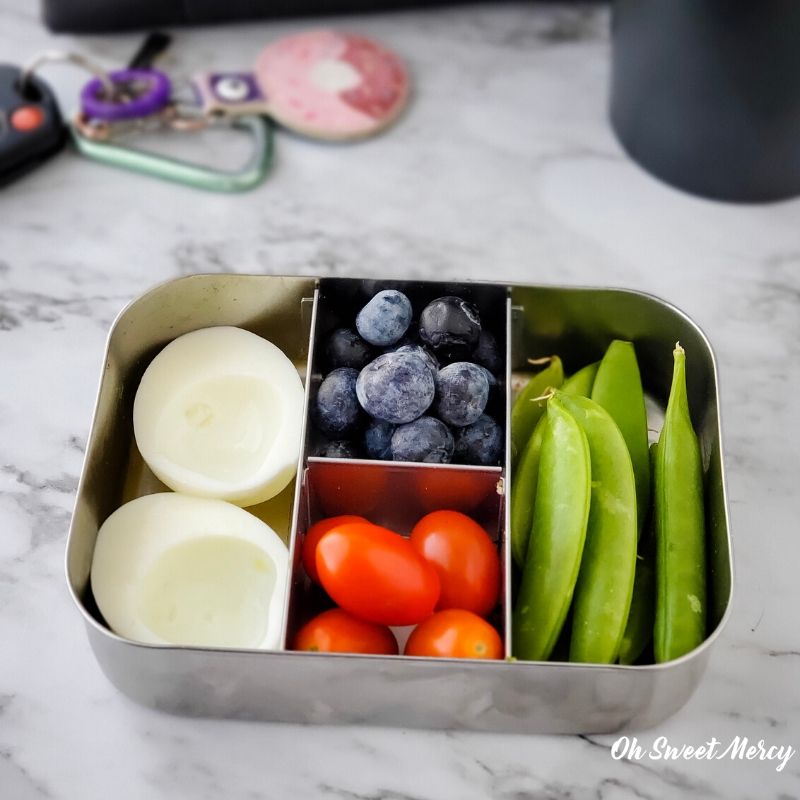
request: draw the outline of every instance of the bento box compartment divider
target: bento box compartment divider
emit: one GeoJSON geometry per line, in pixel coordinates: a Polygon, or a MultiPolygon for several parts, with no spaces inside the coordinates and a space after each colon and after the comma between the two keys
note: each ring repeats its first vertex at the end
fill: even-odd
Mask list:
{"type": "Polygon", "coordinates": [[[508,659],[512,652],[512,625],[511,621],[512,605],[511,583],[512,579],[512,561],[510,539],[510,511],[511,471],[511,439],[510,435],[511,419],[512,357],[512,341],[514,308],[511,297],[511,287],[509,287],[506,302],[505,402],[505,436],[503,470],[502,567],[501,574],[502,578],[503,630],[504,654],[508,659]]]}
{"type": "MultiPolygon", "coordinates": [[[[304,495],[304,487],[306,479],[305,457],[309,427],[309,415],[311,391],[311,379],[314,357],[315,337],[320,289],[317,282],[311,303],[306,366],[306,373],[304,379],[304,402],[303,421],[297,471],[295,481],[292,515],[288,544],[290,573],[288,577],[288,588],[284,601],[283,620],[279,647],[282,651],[287,649],[287,639],[290,605],[294,581],[300,562],[298,527],[301,510],[301,499],[304,495]]],[[[301,307],[303,314],[309,305],[304,298],[301,307]]]]}

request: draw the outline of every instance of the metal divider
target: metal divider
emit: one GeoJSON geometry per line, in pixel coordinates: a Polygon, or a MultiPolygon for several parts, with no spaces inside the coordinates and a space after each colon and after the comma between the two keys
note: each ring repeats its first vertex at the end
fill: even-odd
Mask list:
{"type": "Polygon", "coordinates": [[[315,339],[319,293],[319,282],[317,282],[312,301],[311,314],[308,337],[308,348],[304,386],[304,405],[300,452],[299,452],[288,547],[290,572],[287,591],[284,603],[282,627],[279,642],[279,650],[288,650],[286,641],[288,626],[289,612],[300,555],[298,547],[298,524],[301,498],[305,496],[304,488],[306,480],[305,455],[309,424],[309,411],[311,392],[311,378],[314,359],[315,339]]]}
{"type": "Polygon", "coordinates": [[[505,456],[503,470],[503,482],[502,571],[504,622],[504,654],[507,660],[512,654],[512,596],[511,587],[513,566],[511,557],[510,528],[511,463],[511,439],[510,435],[511,425],[512,356],[513,312],[510,286],[506,302],[506,364],[505,377],[506,407],[505,430],[505,456]]]}

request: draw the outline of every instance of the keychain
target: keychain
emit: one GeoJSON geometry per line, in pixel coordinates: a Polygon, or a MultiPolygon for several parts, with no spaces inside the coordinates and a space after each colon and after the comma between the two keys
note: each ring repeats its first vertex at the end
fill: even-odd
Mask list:
{"type": "Polygon", "coordinates": [[[71,131],[77,149],[85,156],[110,165],[125,168],[202,189],[231,192],[247,190],[261,183],[265,176],[272,158],[271,124],[261,116],[247,115],[233,120],[220,120],[202,114],[197,107],[181,105],[172,94],[169,78],[158,70],[127,69],[110,73],[110,77],[117,87],[124,87],[130,96],[126,103],[108,101],[101,92],[101,86],[96,79],[85,86],[81,94],[81,109],[72,120],[71,131]],[[252,155],[242,167],[234,171],[220,170],[140,150],[127,143],[127,139],[136,133],[155,130],[192,132],[219,125],[241,129],[251,136],[252,155]]]}
{"type": "Polygon", "coordinates": [[[180,101],[168,75],[152,66],[153,61],[170,43],[169,37],[156,33],[149,35],[126,69],[111,72],[108,76],[116,90],[110,95],[97,77],[84,86],[80,98],[81,109],[73,118],[71,125],[72,138],[78,150],[84,155],[100,162],[206,190],[233,192],[251,189],[263,181],[272,159],[272,142],[271,127],[267,120],[254,115],[247,115],[234,120],[220,120],[203,113],[195,99],[180,101]],[[242,167],[233,171],[221,170],[144,151],[127,143],[134,134],[150,131],[193,132],[220,125],[243,130],[250,135],[252,155],[242,167]]]}
{"type": "Polygon", "coordinates": [[[94,74],[80,93],[80,107],[68,126],[77,151],[94,160],[202,189],[233,192],[251,188],[263,181],[272,159],[272,119],[293,132],[324,141],[349,141],[376,135],[392,123],[406,106],[409,93],[409,78],[401,59],[380,44],[361,36],[322,30],[290,36],[264,47],[252,72],[208,72],[194,77],[191,97],[181,97],[169,76],[151,65],[170,40],[162,34],[151,34],[126,69],[105,72],[81,56],[56,52],[44,53],[24,70],[0,66],[0,185],[31,169],[62,147],[66,138],[55,96],[35,71],[49,61],[70,61],[94,74]],[[240,169],[231,172],[139,150],[131,143],[139,133],[156,131],[191,133],[215,126],[239,129],[251,135],[252,155],[240,169]]]}

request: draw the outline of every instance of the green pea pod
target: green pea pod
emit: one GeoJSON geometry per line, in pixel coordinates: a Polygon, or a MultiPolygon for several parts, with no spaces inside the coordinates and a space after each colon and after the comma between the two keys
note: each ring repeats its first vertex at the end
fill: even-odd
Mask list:
{"type": "MultiPolygon", "coordinates": [[[[651,640],[653,635],[655,604],[655,547],[654,516],[651,505],[648,521],[639,543],[631,608],[620,648],[619,663],[625,665],[634,664],[640,657],[651,640]]],[[[652,444],[649,449],[651,474],[655,473],[656,444],[652,444]]]]}
{"type": "Polygon", "coordinates": [[[629,450],[636,480],[636,493],[638,513],[638,533],[642,532],[650,495],[650,470],[648,448],[647,416],[640,374],[634,347],[630,341],[614,340],[609,346],[599,366],[590,397],[609,412],[621,431],[629,450]]]}
{"type": "Polygon", "coordinates": [[[574,597],[573,622],[569,660],[587,663],[614,663],[617,659],[631,604],[636,561],[637,524],[635,479],[629,453],[623,436],[610,414],[593,400],[577,396],[573,397],[557,392],[556,397],[584,430],[589,447],[591,467],[591,501],[584,549],[574,597]]]}
{"type": "Polygon", "coordinates": [[[564,379],[563,365],[559,356],[552,356],[548,365],[542,370],[531,378],[514,403],[511,412],[511,436],[512,458],[515,462],[521,454],[537,423],[544,413],[547,401],[540,399],[547,389],[560,387],[564,379]]]}
{"type": "Polygon", "coordinates": [[[571,376],[565,380],[561,387],[562,391],[568,394],[590,397],[597,372],[599,366],[599,362],[594,362],[579,370],[571,376]]]}
{"type": "Polygon", "coordinates": [[[554,398],[547,403],[547,418],[541,446],[539,473],[530,538],[521,582],[516,599],[512,629],[512,651],[517,658],[531,660],[546,660],[552,652],[568,612],[579,570],[588,521],[591,477],[588,444],[583,430],[558,399],[554,398]]]}
{"type": "MultiPolygon", "coordinates": [[[[512,478],[511,501],[511,545],[512,555],[519,568],[523,567],[530,534],[538,475],[539,457],[546,415],[543,415],[537,423],[519,458],[512,478]]],[[[583,368],[564,381],[560,389],[565,393],[588,396],[599,364],[596,362],[583,368]]]]}
{"type": "Polygon", "coordinates": [[[512,476],[510,504],[510,528],[512,557],[519,567],[523,569],[531,531],[534,503],[537,487],[541,446],[547,419],[546,413],[537,423],[532,434],[524,448],[512,476]]]}
{"type": "Polygon", "coordinates": [[[654,631],[654,653],[656,662],[660,663],[681,657],[702,643],[705,637],[706,613],[706,567],[702,461],[699,441],[692,426],[687,397],[684,349],[677,343],[674,352],[674,371],[664,422],[657,446],[655,470],[656,574],[656,611],[654,631]]]}

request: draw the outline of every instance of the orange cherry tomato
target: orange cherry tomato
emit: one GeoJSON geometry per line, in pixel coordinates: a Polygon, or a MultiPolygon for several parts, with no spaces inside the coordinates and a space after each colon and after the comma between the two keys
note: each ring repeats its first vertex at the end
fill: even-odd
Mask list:
{"type": "Polygon", "coordinates": [[[439,580],[434,568],[418,555],[407,539],[385,528],[368,523],[349,523],[336,527],[321,537],[316,549],[316,565],[322,586],[339,606],[363,619],[386,625],[409,625],[418,623],[432,613],[439,597],[439,580]]]}
{"type": "Polygon", "coordinates": [[[356,618],[344,610],[336,608],[326,611],[313,618],[299,630],[294,640],[294,650],[306,651],[358,653],[392,655],[398,654],[398,644],[393,634],[388,627],[356,618]]]}
{"type": "Polygon", "coordinates": [[[501,638],[493,626],[472,612],[458,609],[450,609],[438,612],[418,625],[412,632],[406,644],[404,655],[415,656],[485,659],[500,659],[504,656],[501,638]]]}
{"type": "Polygon", "coordinates": [[[416,523],[409,540],[418,553],[435,568],[439,576],[441,587],[440,597],[436,607],[437,611],[454,608],[464,609],[482,616],[488,615],[497,603],[500,587],[500,562],[496,547],[484,529],[472,519],[457,511],[441,510],[428,514],[416,523]]]}
{"type": "Polygon", "coordinates": [[[305,570],[310,579],[316,583],[320,583],[316,565],[316,548],[319,541],[324,534],[341,524],[356,522],[369,522],[364,517],[353,515],[341,515],[321,520],[310,527],[307,531],[303,540],[302,553],[302,562],[305,570]]]}

